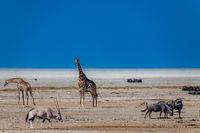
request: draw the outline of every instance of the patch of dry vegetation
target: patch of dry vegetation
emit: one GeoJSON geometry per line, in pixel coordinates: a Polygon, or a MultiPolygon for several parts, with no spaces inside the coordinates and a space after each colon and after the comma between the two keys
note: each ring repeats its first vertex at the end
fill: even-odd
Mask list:
{"type": "MultiPolygon", "coordinates": [[[[154,87],[148,86],[126,86],[124,87],[99,87],[96,89],[116,89],[114,90],[121,89],[180,89],[184,86],[152,86],[154,87]]],[[[39,87],[32,87],[33,91],[36,91],[34,90],[38,91],[41,90],[39,91],[52,90],[72,90],[77,89],[79,88],[75,86],[67,87],[45,87],[47,86],[43,87],[41,86],[39,87]]],[[[10,89],[12,88],[1,88],[0,91],[16,91],[17,88],[13,89],[14,88],[10,89]]]]}

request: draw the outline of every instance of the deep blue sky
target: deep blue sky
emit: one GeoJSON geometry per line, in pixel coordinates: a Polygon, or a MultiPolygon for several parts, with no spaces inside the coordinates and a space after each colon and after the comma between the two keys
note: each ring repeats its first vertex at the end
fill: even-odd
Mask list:
{"type": "Polygon", "coordinates": [[[200,0],[108,0],[101,0],[97,1],[93,0],[1,0],[0,3],[0,67],[5,68],[71,68],[75,67],[74,62],[75,56],[79,56],[82,66],[89,68],[200,68],[200,0]]]}

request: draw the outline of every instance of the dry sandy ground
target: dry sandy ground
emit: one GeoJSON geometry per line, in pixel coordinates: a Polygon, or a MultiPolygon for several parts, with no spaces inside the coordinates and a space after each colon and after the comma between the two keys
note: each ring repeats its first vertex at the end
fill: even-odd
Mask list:
{"type": "Polygon", "coordinates": [[[42,132],[46,133],[57,132],[87,133],[94,132],[98,133],[103,132],[115,133],[122,132],[130,132],[149,133],[147,132],[156,133],[169,133],[173,132],[188,133],[196,133],[200,132],[200,123],[199,119],[200,111],[200,96],[189,95],[185,92],[178,88],[163,88],[161,89],[157,88],[133,89],[129,88],[123,89],[99,88],[98,91],[99,96],[98,101],[98,107],[93,109],[92,104],[92,98],[88,93],[86,96],[86,108],[79,108],[79,95],[78,91],[74,89],[58,90],[40,90],[34,91],[35,99],[37,106],[46,106],[55,107],[53,102],[52,97],[56,97],[58,99],[61,109],[61,111],[64,122],[60,123],[60,122],[53,121],[54,130],[48,129],[48,123],[45,123],[45,127],[42,129],[40,129],[40,124],[41,120],[36,119],[34,122],[34,130],[28,128],[29,124],[25,122],[26,113],[33,107],[31,103],[29,107],[21,105],[17,105],[17,91],[0,91],[0,132],[16,132],[25,133],[29,132],[33,133],[42,132]],[[183,98],[184,108],[182,112],[183,119],[178,119],[178,115],[177,113],[169,119],[159,119],[159,113],[152,113],[153,120],[148,118],[144,119],[144,113],[140,112],[141,108],[137,108],[138,105],[144,101],[151,103],[156,102],[160,100],[166,100],[178,98],[183,98]]]}

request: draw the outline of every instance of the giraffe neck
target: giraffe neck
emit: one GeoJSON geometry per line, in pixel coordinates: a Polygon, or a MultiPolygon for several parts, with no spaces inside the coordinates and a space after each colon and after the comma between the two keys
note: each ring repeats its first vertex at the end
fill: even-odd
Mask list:
{"type": "Polygon", "coordinates": [[[83,71],[79,62],[78,61],[77,66],[79,73],[79,80],[82,80],[87,78],[83,71]]]}
{"type": "Polygon", "coordinates": [[[7,82],[10,83],[18,83],[16,84],[23,82],[24,80],[20,78],[11,78],[13,79],[8,79],[7,82]]]}

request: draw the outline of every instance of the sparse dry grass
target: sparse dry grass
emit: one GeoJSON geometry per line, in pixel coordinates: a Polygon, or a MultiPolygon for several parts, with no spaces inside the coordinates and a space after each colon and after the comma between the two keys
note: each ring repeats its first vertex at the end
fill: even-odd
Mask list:
{"type": "MultiPolygon", "coordinates": [[[[148,86],[126,86],[124,87],[97,87],[97,89],[116,89],[114,90],[123,89],[180,89],[184,86],[152,86],[154,87],[148,86]]],[[[39,91],[52,90],[78,90],[78,87],[74,86],[68,87],[52,87],[41,86],[37,87],[32,87],[33,91],[37,91],[41,90],[39,91]]],[[[16,91],[16,87],[15,89],[11,88],[13,89],[9,88],[1,88],[0,91],[16,91]]]]}

